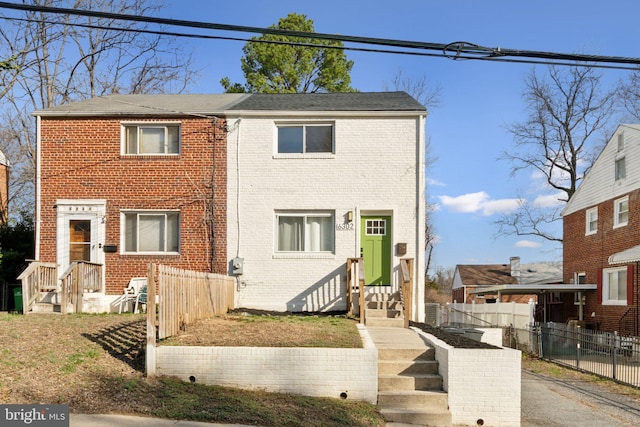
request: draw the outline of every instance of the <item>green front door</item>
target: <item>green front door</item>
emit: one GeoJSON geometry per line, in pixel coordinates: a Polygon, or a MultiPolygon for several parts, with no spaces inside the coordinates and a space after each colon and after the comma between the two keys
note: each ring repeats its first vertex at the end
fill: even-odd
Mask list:
{"type": "Polygon", "coordinates": [[[361,219],[361,255],[364,261],[365,277],[365,285],[391,285],[391,216],[363,216],[361,219]]]}

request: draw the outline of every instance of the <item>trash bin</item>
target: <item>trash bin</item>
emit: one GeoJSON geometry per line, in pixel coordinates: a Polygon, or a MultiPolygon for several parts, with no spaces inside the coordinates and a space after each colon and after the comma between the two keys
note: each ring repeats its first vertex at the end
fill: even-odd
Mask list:
{"type": "Polygon", "coordinates": [[[23,304],[22,287],[20,286],[18,287],[14,287],[13,290],[14,302],[15,310],[18,312],[22,313],[23,311],[23,304]]]}

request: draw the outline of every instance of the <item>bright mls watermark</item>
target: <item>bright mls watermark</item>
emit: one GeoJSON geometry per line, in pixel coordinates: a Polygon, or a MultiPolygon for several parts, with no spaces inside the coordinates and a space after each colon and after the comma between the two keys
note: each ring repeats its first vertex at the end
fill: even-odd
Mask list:
{"type": "Polygon", "coordinates": [[[13,404],[11,405],[0,405],[0,426],[26,426],[49,427],[69,427],[69,405],[45,405],[39,404],[33,405],[13,404]]]}

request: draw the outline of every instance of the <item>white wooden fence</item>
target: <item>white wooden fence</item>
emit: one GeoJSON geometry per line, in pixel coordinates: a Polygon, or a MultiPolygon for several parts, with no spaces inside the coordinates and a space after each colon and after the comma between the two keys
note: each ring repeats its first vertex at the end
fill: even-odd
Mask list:
{"type": "Polygon", "coordinates": [[[505,327],[526,328],[534,322],[535,304],[533,301],[528,303],[502,302],[478,304],[450,303],[443,307],[442,314],[442,324],[461,326],[488,327],[505,327]]]}

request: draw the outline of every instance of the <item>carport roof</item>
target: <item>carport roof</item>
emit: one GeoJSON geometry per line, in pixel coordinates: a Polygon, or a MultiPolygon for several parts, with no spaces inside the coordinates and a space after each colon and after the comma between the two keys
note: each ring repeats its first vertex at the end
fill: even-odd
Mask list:
{"type": "Polygon", "coordinates": [[[470,294],[481,295],[494,295],[499,293],[502,295],[518,295],[541,294],[555,292],[565,293],[568,292],[582,292],[590,290],[597,290],[597,284],[537,284],[533,283],[531,284],[498,285],[479,288],[469,291],[470,294]]]}

